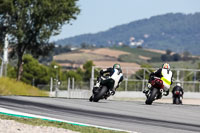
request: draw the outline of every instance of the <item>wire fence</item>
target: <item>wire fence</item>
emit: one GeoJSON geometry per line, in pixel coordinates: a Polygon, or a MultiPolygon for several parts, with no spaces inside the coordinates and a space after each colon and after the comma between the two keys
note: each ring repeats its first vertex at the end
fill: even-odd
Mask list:
{"type": "MultiPolygon", "coordinates": [[[[147,85],[150,73],[158,69],[159,68],[141,68],[125,67],[121,70],[123,71],[124,79],[117,90],[118,91],[141,91],[145,89],[147,85]]],[[[41,89],[41,90],[52,91],[69,91],[87,90],[91,92],[92,89],[95,84],[99,71],[103,68],[108,68],[106,67],[98,67],[96,66],[92,68],[91,76],[91,80],[88,82],[81,81],[77,81],[73,78],[70,79],[70,78],[66,81],[61,81],[60,83],[55,79],[51,79],[51,83],[48,85],[38,85],[37,87],[41,89]]],[[[173,75],[173,83],[171,87],[172,89],[176,84],[177,83],[181,83],[182,86],[185,92],[200,92],[200,69],[172,69],[173,75]]]]}
{"type": "MultiPolygon", "coordinates": [[[[117,90],[120,91],[141,91],[145,89],[147,85],[149,77],[149,76],[151,73],[152,72],[158,69],[159,68],[142,68],[136,67],[138,68],[128,67],[123,67],[122,70],[124,77],[124,79],[120,86],[117,90]]],[[[186,92],[200,92],[200,69],[172,69],[173,75],[173,83],[171,87],[172,88],[177,84],[175,83],[180,83],[186,92]]],[[[98,71],[103,68],[108,68],[104,66],[95,66],[92,71],[91,78],[93,83],[91,85],[94,85],[96,81],[96,79],[98,75],[95,75],[95,71],[98,71]]],[[[93,86],[91,86],[92,89],[93,86]]]]}

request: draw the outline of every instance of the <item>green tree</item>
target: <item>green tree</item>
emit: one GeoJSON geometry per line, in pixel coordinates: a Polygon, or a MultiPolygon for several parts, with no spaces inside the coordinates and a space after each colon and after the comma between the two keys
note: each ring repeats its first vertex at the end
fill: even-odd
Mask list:
{"type": "Polygon", "coordinates": [[[7,76],[11,78],[16,78],[17,76],[17,72],[16,67],[11,66],[13,65],[8,64],[7,69],[7,76]]]}
{"type": "Polygon", "coordinates": [[[172,55],[173,61],[180,61],[181,60],[181,56],[177,53],[172,55]]]}
{"type": "Polygon", "coordinates": [[[23,71],[22,78],[21,80],[29,84],[32,84],[34,81],[34,85],[37,86],[39,84],[47,84],[50,80],[49,72],[48,71],[48,67],[45,66],[41,64],[39,64],[38,60],[34,59],[31,55],[28,54],[23,57],[23,71]]]}
{"type": "Polygon", "coordinates": [[[168,49],[166,51],[166,55],[171,55],[172,51],[168,49]]]}
{"type": "Polygon", "coordinates": [[[24,53],[31,53],[34,57],[38,57],[40,55],[46,55],[52,49],[53,45],[49,43],[49,38],[53,35],[57,35],[60,31],[63,24],[70,24],[71,20],[76,18],[80,11],[76,4],[76,0],[0,0],[0,29],[3,29],[5,27],[4,23],[7,22],[6,30],[9,35],[13,52],[13,55],[17,55],[18,59],[17,70],[17,80],[20,80],[23,69],[22,65],[22,61],[24,53]]]}
{"type": "MultiPolygon", "coordinates": [[[[95,66],[93,63],[93,61],[87,61],[83,66],[83,71],[79,71],[77,72],[82,73],[84,78],[83,77],[84,81],[90,81],[92,69],[93,66],[95,66]]],[[[94,72],[94,76],[95,78],[97,74],[98,76],[98,72],[99,73],[97,69],[95,69],[94,72]]]]}
{"type": "Polygon", "coordinates": [[[67,81],[68,78],[72,78],[70,79],[74,78],[76,82],[77,81],[82,81],[82,76],[75,71],[74,70],[71,70],[63,72],[63,79],[61,80],[67,81]]]}
{"type": "Polygon", "coordinates": [[[88,61],[83,65],[84,73],[84,80],[86,81],[90,81],[91,76],[92,66],[94,66],[93,61],[88,61]]]}
{"type": "Polygon", "coordinates": [[[165,54],[161,55],[161,60],[164,61],[171,61],[172,60],[172,56],[170,55],[165,54]]]}
{"type": "Polygon", "coordinates": [[[82,78],[84,75],[84,73],[82,69],[81,68],[77,68],[76,72],[80,75],[81,75],[82,78]]]}

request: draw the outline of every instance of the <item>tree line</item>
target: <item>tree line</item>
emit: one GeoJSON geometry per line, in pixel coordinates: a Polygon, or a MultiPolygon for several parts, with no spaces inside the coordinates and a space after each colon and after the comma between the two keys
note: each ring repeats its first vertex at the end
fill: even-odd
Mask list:
{"type": "Polygon", "coordinates": [[[166,53],[161,55],[161,60],[164,61],[187,61],[192,60],[196,60],[199,58],[192,57],[190,53],[187,51],[183,52],[182,54],[176,53],[172,53],[172,51],[168,49],[167,51],[166,49],[166,53]]]}
{"type": "MultiPolygon", "coordinates": [[[[32,55],[28,54],[27,54],[23,56],[23,70],[21,80],[22,81],[28,84],[32,84],[32,85],[36,86],[40,84],[49,84],[50,80],[50,78],[57,79],[57,77],[59,81],[67,81],[68,78],[74,78],[76,82],[77,81],[84,81],[89,82],[91,77],[91,70],[94,65],[92,61],[87,61],[85,64],[84,63],[82,68],[79,68],[75,70],[63,70],[57,63],[53,61],[48,65],[46,65],[40,64],[38,60],[34,58],[33,57],[32,55]]],[[[17,67],[15,66],[8,65],[8,77],[12,78],[16,78],[17,76],[17,67]]]]}

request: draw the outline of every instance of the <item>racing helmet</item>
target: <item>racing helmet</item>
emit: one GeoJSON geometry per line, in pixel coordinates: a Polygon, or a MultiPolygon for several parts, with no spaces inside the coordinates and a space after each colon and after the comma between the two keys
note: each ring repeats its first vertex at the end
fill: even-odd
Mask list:
{"type": "Polygon", "coordinates": [[[168,63],[164,63],[162,66],[163,69],[168,69],[169,70],[170,69],[170,65],[168,63]]]}
{"type": "Polygon", "coordinates": [[[176,85],[181,87],[181,85],[182,84],[178,83],[176,85]]]}
{"type": "Polygon", "coordinates": [[[113,69],[120,69],[121,71],[121,67],[120,64],[114,64],[113,67],[113,69]]]}

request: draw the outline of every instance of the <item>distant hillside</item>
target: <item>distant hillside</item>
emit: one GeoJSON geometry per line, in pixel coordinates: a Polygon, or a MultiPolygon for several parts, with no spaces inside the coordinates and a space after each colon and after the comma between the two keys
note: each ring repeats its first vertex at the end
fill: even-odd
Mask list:
{"type": "Polygon", "coordinates": [[[131,63],[140,65],[149,63],[150,62],[159,62],[161,61],[160,56],[161,58],[161,53],[149,51],[149,49],[134,48],[126,47],[114,47],[110,48],[102,48],[84,49],[80,49],[73,51],[65,53],[62,53],[54,56],[53,59],[54,61],[58,62],[61,66],[66,67],[79,67],[86,62],[86,61],[91,60],[97,65],[109,63],[109,62],[114,64],[116,62],[125,63],[124,65],[127,63],[131,63]]]}
{"type": "MultiPolygon", "coordinates": [[[[61,66],[64,68],[69,69],[75,69],[81,67],[85,63],[90,60],[92,60],[95,65],[98,66],[104,67],[111,66],[116,63],[120,63],[123,67],[133,67],[134,71],[135,71],[134,67],[140,67],[141,65],[148,64],[158,68],[159,67],[163,64],[163,60],[162,62],[161,57],[163,54],[167,54],[167,52],[165,51],[150,49],[135,48],[125,47],[111,47],[109,48],[103,48],[83,49],[78,49],[70,52],[64,53],[59,54],[54,56],[53,59],[55,61],[61,66]]],[[[173,68],[192,68],[196,69],[199,68],[200,58],[200,57],[194,57],[187,60],[183,60],[175,61],[173,60],[167,61],[171,66],[173,68]]],[[[172,57],[177,53],[171,53],[172,57]]]]}
{"type": "MultiPolygon", "coordinates": [[[[122,51],[116,48],[117,49],[101,48],[97,48],[95,49],[81,49],[74,51],[57,55],[53,57],[53,60],[59,63],[59,65],[65,68],[71,69],[80,67],[87,61],[92,60],[95,65],[101,67],[109,67],[116,63],[120,63],[122,67],[140,67],[140,65],[136,62],[130,61],[132,62],[121,61],[120,62],[119,57],[123,55],[127,55],[131,54],[130,52],[126,52],[125,50],[122,51]]],[[[137,59],[138,61],[139,59],[139,57],[138,56],[137,59]]],[[[142,59],[140,59],[140,60],[144,60],[142,59]]],[[[133,71],[135,71],[134,69],[133,71]]]]}
{"type": "Polygon", "coordinates": [[[174,14],[172,13],[163,15],[155,16],[148,19],[144,19],[136,21],[126,24],[114,27],[106,31],[93,34],[85,34],[57,41],[56,43],[63,45],[68,44],[79,45],[83,43],[90,44],[95,44],[97,47],[104,46],[108,47],[114,45],[124,45],[141,46],[145,48],[149,48],[158,49],[164,50],[169,49],[176,52],[181,52],[188,51],[193,54],[200,55],[200,13],[190,14],[187,15],[179,13],[174,14]]]}

